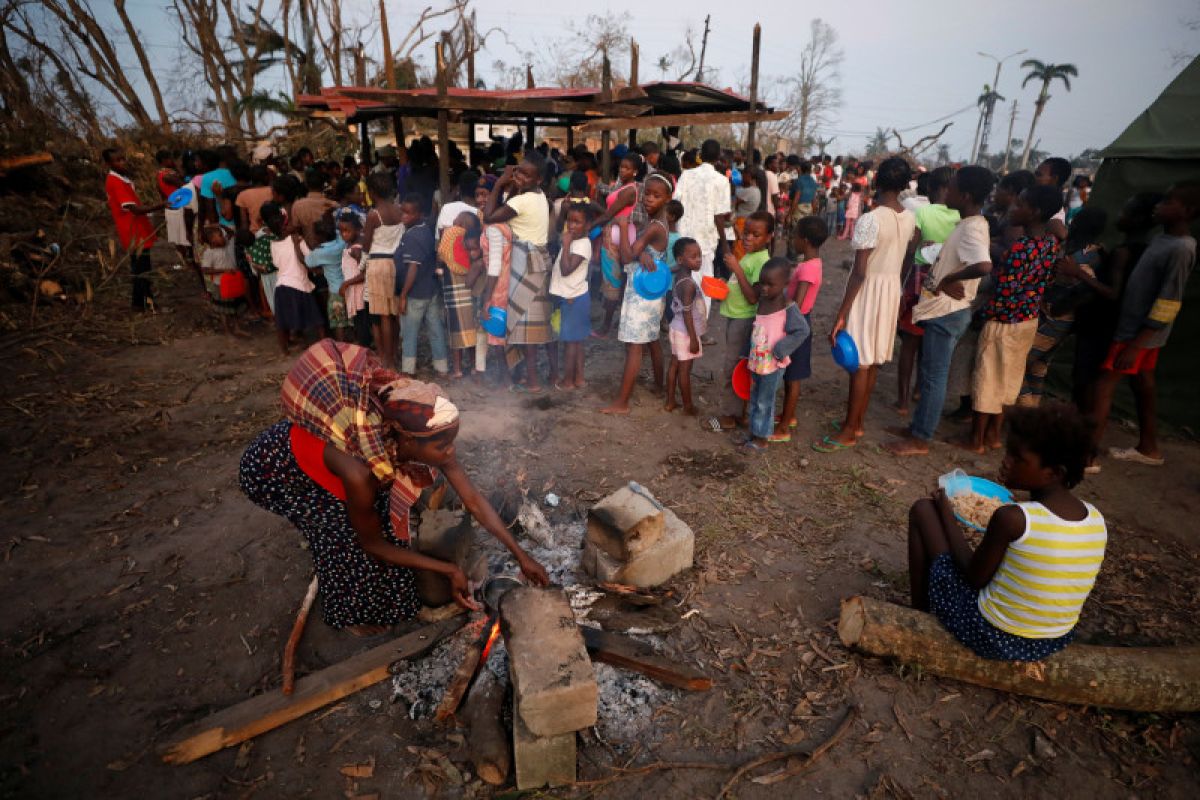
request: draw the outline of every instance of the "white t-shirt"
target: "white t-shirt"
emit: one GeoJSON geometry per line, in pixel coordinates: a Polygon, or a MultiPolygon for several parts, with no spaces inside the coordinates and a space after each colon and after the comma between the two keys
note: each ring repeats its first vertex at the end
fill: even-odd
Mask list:
{"type": "Polygon", "coordinates": [[[453,225],[455,220],[459,214],[466,212],[475,214],[477,211],[475,207],[467,203],[460,201],[454,201],[442,207],[437,218],[435,227],[436,235],[439,240],[444,229],[453,225]]]}
{"type": "Polygon", "coordinates": [[[780,181],[778,175],[774,172],[766,170],[767,198],[766,210],[773,215],[775,211],[774,199],[780,192],[780,181]]]}
{"type": "Polygon", "coordinates": [[[271,253],[272,261],[278,272],[277,286],[286,286],[303,292],[310,293],[314,291],[315,286],[310,279],[307,267],[302,258],[308,255],[310,249],[302,239],[298,243],[294,244],[291,236],[285,236],[282,240],[271,242],[271,253]],[[296,257],[297,244],[300,252],[300,257],[296,257]]]}
{"type": "Polygon", "coordinates": [[[549,229],[549,206],[544,195],[537,191],[528,191],[508,199],[506,205],[517,213],[508,223],[515,238],[532,245],[543,246],[547,244],[549,229]]]}
{"type": "MultiPolygon", "coordinates": [[[[986,221],[982,215],[977,214],[961,220],[947,238],[929,274],[926,285],[935,285],[947,276],[974,264],[991,261],[989,231],[986,221]]],[[[913,309],[912,318],[914,323],[924,320],[938,318],[970,307],[976,295],[980,279],[962,281],[964,296],[961,300],[957,300],[944,293],[935,294],[922,286],[920,298],[913,309]]]]}
{"type": "Polygon", "coordinates": [[[555,261],[552,272],[549,293],[562,298],[569,299],[581,296],[588,292],[588,265],[590,261],[592,252],[591,241],[586,237],[572,241],[570,247],[570,254],[583,256],[583,262],[572,272],[564,277],[562,273],[562,259],[565,251],[561,251],[555,261]]]}

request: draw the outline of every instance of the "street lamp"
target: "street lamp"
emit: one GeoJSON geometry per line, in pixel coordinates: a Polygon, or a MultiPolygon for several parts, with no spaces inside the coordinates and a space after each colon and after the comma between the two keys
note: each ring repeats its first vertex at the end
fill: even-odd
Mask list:
{"type": "Polygon", "coordinates": [[[995,103],[998,95],[998,85],[1002,64],[1007,60],[1026,53],[1028,49],[1022,49],[1000,58],[989,53],[977,51],[978,55],[991,59],[996,62],[996,69],[984,116],[977,153],[977,161],[982,161],[986,150],[995,103]]]}

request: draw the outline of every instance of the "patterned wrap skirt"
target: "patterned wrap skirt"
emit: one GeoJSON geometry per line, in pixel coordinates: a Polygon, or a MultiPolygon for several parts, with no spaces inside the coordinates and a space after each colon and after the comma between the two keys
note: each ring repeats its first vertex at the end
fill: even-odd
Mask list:
{"type": "MultiPolygon", "coordinates": [[[[290,521],[307,539],[313,557],[324,619],[331,627],[340,628],[357,625],[392,625],[413,617],[420,608],[412,570],[375,559],[363,549],[350,522],[347,504],[313,481],[298,465],[292,451],[289,436],[291,422],[281,421],[267,429],[252,442],[241,458],[239,477],[241,489],[253,503],[290,521]]],[[[393,533],[388,507],[389,492],[385,487],[376,497],[375,510],[381,521],[385,540],[396,547],[406,547],[393,533]]]]}

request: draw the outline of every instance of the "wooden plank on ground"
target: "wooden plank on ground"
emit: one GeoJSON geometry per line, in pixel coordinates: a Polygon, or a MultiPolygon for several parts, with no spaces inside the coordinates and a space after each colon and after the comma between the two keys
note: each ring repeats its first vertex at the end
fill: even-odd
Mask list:
{"type": "Polygon", "coordinates": [[[588,652],[593,660],[638,672],[672,686],[691,691],[704,691],[713,687],[712,679],[699,671],[660,656],[652,647],[629,637],[586,626],[580,626],[588,652]]]}
{"type": "Polygon", "coordinates": [[[293,695],[285,696],[275,691],[265,692],[186,727],[160,750],[163,761],[172,764],[185,764],[283,725],[317,709],[387,678],[392,663],[422,655],[443,639],[460,629],[467,621],[466,616],[459,616],[429,625],[298,680],[293,695]]]}

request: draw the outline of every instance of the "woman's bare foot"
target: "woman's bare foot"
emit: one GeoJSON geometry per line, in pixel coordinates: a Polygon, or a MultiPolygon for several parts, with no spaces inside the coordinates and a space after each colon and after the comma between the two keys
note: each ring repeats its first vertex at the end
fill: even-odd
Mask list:
{"type": "Polygon", "coordinates": [[[368,638],[380,635],[387,632],[391,626],[381,625],[356,625],[346,627],[345,630],[357,638],[368,638]]]}
{"type": "Polygon", "coordinates": [[[664,406],[664,411],[670,413],[681,407],[675,403],[673,399],[667,402],[664,406]]]}
{"type": "Polygon", "coordinates": [[[630,414],[630,407],[627,405],[622,405],[614,404],[598,410],[598,413],[613,415],[626,415],[630,414]]]}
{"type": "Polygon", "coordinates": [[[951,442],[956,446],[962,449],[975,454],[980,455],[986,454],[987,450],[983,445],[975,443],[972,439],[961,439],[951,442]]]}
{"type": "Polygon", "coordinates": [[[999,440],[994,440],[987,442],[988,449],[996,450],[1004,448],[1004,443],[999,440]]]}
{"type": "Polygon", "coordinates": [[[929,447],[927,443],[910,435],[907,435],[902,438],[885,443],[882,448],[896,456],[906,456],[925,455],[929,453],[929,447]]]}
{"type": "Polygon", "coordinates": [[[583,389],[588,385],[586,381],[581,379],[574,382],[574,388],[578,390],[583,389]]]}
{"type": "Polygon", "coordinates": [[[906,417],[909,415],[910,411],[909,407],[906,405],[896,405],[894,407],[897,414],[902,417],[906,417]]]}

